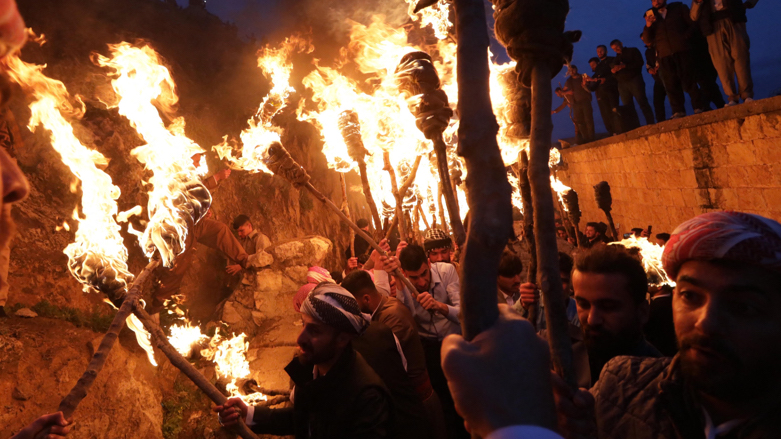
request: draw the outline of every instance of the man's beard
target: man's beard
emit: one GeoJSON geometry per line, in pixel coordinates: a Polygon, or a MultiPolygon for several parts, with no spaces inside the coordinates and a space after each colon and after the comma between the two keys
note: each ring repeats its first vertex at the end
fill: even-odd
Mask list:
{"type": "Polygon", "coordinates": [[[636,344],[641,337],[641,333],[622,332],[618,334],[614,334],[606,330],[602,326],[592,327],[586,323],[582,323],[582,327],[584,336],[584,342],[590,354],[593,354],[602,357],[611,357],[619,355],[626,355],[631,348],[636,344]]]}
{"type": "MultiPolygon", "coordinates": [[[[0,249],[5,248],[8,244],[9,246],[16,229],[15,224],[10,214],[11,208],[11,204],[4,204],[0,210],[0,249]]],[[[3,287],[6,282],[0,279],[0,287],[3,287]]]]}
{"type": "Polygon", "coordinates": [[[310,344],[299,345],[299,360],[316,365],[326,363],[332,360],[338,353],[336,338],[330,343],[316,351],[310,344]]]}
{"type": "Polygon", "coordinates": [[[767,378],[775,374],[775,362],[767,361],[767,374],[760,371],[747,372],[745,366],[738,355],[723,339],[699,335],[686,336],[679,340],[680,364],[681,372],[686,380],[697,390],[717,398],[727,400],[739,400],[756,395],[766,386],[773,387],[767,378]],[[711,354],[705,354],[707,359],[703,362],[698,362],[691,358],[694,348],[704,349],[711,354]]]}

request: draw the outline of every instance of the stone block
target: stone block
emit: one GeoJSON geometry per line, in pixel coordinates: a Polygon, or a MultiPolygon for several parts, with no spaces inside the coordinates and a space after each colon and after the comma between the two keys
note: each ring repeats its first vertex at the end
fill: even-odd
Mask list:
{"type": "Polygon", "coordinates": [[[728,153],[726,145],[711,145],[709,149],[708,148],[709,157],[703,157],[695,152],[694,167],[706,167],[710,166],[715,167],[731,165],[730,157],[728,153]]]}
{"type": "Polygon", "coordinates": [[[266,250],[272,253],[276,261],[284,266],[299,265],[313,266],[320,265],[332,248],[332,244],[330,240],[320,236],[311,236],[303,238],[279,243],[266,250]]]}
{"type": "Polygon", "coordinates": [[[774,164],[781,163],[781,138],[764,138],[755,140],[752,142],[755,155],[758,163],[765,164],[774,164]]]}
{"type": "Polygon", "coordinates": [[[680,151],[683,164],[682,169],[689,168],[693,167],[693,153],[692,149],[688,148],[680,150],[680,151]]]}
{"type": "Polygon", "coordinates": [[[271,269],[265,269],[256,273],[256,292],[276,292],[282,289],[284,275],[278,271],[271,269]]]}
{"type": "Polygon", "coordinates": [[[718,208],[729,210],[735,210],[739,208],[738,203],[738,197],[737,190],[732,188],[724,188],[720,190],[716,200],[718,208]]]}
{"type": "Polygon", "coordinates": [[[754,165],[757,161],[756,156],[754,153],[754,147],[752,142],[738,142],[725,145],[729,158],[730,165],[754,165]]]}
{"type": "Polygon", "coordinates": [[[290,389],[290,379],[284,369],[287,364],[292,360],[296,351],[296,347],[290,346],[279,347],[259,348],[256,359],[250,362],[251,377],[262,387],[272,390],[285,391],[290,389]]]}
{"type": "Polygon", "coordinates": [[[763,123],[761,115],[753,115],[745,118],[740,125],[740,136],[743,141],[750,141],[763,138],[765,135],[763,128],[763,123]]]}
{"type": "Polygon", "coordinates": [[[289,279],[298,284],[302,284],[306,283],[306,278],[309,267],[301,265],[302,266],[297,266],[289,267],[285,268],[285,274],[289,279]]]}
{"type": "Polygon", "coordinates": [[[762,190],[765,201],[768,208],[773,211],[781,211],[781,188],[768,188],[762,190]]]}
{"type": "Polygon", "coordinates": [[[771,171],[770,166],[766,165],[755,165],[744,168],[746,179],[745,183],[747,187],[762,188],[774,186],[773,178],[771,171]]]}
{"type": "Polygon", "coordinates": [[[762,129],[764,134],[768,137],[781,137],[781,112],[776,111],[776,112],[762,114],[760,116],[762,120],[762,129]]]}
{"type": "Polygon", "coordinates": [[[738,208],[741,210],[767,210],[767,204],[764,198],[761,190],[757,190],[753,188],[737,188],[738,202],[738,208]]]}

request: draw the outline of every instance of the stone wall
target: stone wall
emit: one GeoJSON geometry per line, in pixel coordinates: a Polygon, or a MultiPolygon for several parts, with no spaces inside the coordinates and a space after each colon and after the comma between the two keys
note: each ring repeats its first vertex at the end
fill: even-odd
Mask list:
{"type": "Polygon", "coordinates": [[[583,215],[581,227],[588,221],[605,221],[605,215],[596,205],[593,186],[602,181],[608,181],[612,190],[614,219],[624,234],[634,227],[652,226],[655,233],[670,232],[683,221],[701,213],[714,210],[738,210],[761,215],[781,221],[781,97],[776,97],[645,127],[617,136],[562,151],[563,167],[558,173],[563,182],[578,192],[583,215]]]}

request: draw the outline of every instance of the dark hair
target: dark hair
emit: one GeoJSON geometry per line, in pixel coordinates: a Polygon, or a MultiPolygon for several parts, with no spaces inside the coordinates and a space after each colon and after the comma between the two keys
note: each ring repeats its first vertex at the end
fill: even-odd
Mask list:
{"type": "Polygon", "coordinates": [[[409,271],[418,271],[428,260],[427,256],[422,246],[415,244],[410,244],[402,250],[399,256],[399,261],[402,269],[409,271]]]}
{"type": "Polygon", "coordinates": [[[631,255],[622,245],[607,245],[605,246],[597,246],[578,254],[575,260],[574,269],[582,273],[607,274],[621,274],[627,279],[627,291],[635,302],[639,303],[645,300],[648,287],[647,276],[639,258],[631,255]]]}
{"type": "Polygon", "coordinates": [[[572,64],[571,63],[569,67],[577,71],[578,69],[578,67],[576,65],[572,64]]]}
{"type": "Polygon", "coordinates": [[[556,87],[554,91],[557,92],[561,92],[563,90],[562,87],[556,87]]]}
{"type": "Polygon", "coordinates": [[[586,227],[591,227],[598,231],[599,228],[599,224],[596,222],[587,222],[586,225],[586,227]]]}
{"type": "Polygon", "coordinates": [[[574,263],[573,258],[568,254],[563,252],[559,252],[559,264],[560,272],[565,273],[571,273],[574,263]]]}
{"type": "Polygon", "coordinates": [[[602,234],[605,235],[607,232],[608,228],[607,224],[603,222],[599,222],[596,227],[597,231],[602,234]]]}
{"type": "Polygon", "coordinates": [[[598,65],[600,61],[601,60],[597,57],[593,57],[589,59],[588,63],[596,62],[598,65]]]}
{"type": "Polygon", "coordinates": [[[632,228],[631,231],[633,232],[637,232],[638,234],[642,233],[644,229],[640,228],[632,228]]]}
{"type": "Polygon", "coordinates": [[[566,232],[566,229],[562,226],[557,226],[556,229],[558,231],[562,231],[566,232]]]}
{"type": "Polygon", "coordinates": [[[369,222],[368,220],[364,218],[361,218],[356,221],[356,223],[359,228],[364,228],[369,226],[369,222]]]}
{"type": "Polygon", "coordinates": [[[619,39],[615,39],[611,41],[610,44],[611,47],[615,45],[619,45],[623,46],[623,44],[619,39]]]}
{"type": "Polygon", "coordinates": [[[604,51],[607,51],[607,47],[604,45],[601,44],[597,46],[597,49],[602,48],[606,50],[604,51]]]}
{"type": "Polygon", "coordinates": [[[521,260],[518,255],[505,249],[501,256],[498,271],[498,275],[505,277],[512,277],[519,274],[523,271],[523,265],[521,260]]]}
{"type": "Polygon", "coordinates": [[[376,291],[376,287],[369,273],[363,270],[355,270],[346,276],[340,285],[347,290],[357,299],[359,298],[359,293],[367,289],[371,289],[376,291]]]}
{"type": "Polygon", "coordinates": [[[668,241],[670,241],[669,240],[671,236],[669,233],[660,233],[656,235],[656,238],[661,240],[668,241]]]}
{"type": "Polygon", "coordinates": [[[236,217],[235,218],[232,225],[233,229],[236,230],[240,227],[244,225],[245,223],[249,223],[251,224],[250,218],[246,215],[245,214],[241,214],[236,217]]]}

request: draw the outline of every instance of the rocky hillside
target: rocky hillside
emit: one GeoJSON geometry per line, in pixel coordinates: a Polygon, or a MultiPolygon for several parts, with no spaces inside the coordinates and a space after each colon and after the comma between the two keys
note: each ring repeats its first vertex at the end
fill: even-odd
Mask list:
{"type": "MultiPolygon", "coordinates": [[[[142,181],[149,176],[129,152],[143,142],[125,119],[101,103],[111,91],[105,72],[90,61],[93,53],[107,54],[107,44],[144,40],[157,50],[169,64],[180,95],[179,115],[185,116],[187,135],[208,150],[225,136],[239,134],[269,88],[256,65],[257,42],[240,40],[236,29],[200,8],[181,8],[170,2],[151,0],[26,0],[18,5],[29,26],[47,37],[44,46],[29,44],[22,52],[23,60],[47,65],[44,73],[65,83],[72,95],[80,95],[86,104],[86,115],[74,124],[78,138],[111,159],[106,170],[121,189],[120,211],[137,205],[146,206],[147,196],[142,181]]],[[[87,364],[91,347],[113,313],[98,294],[85,294],[67,271],[63,250],[74,238],[73,210],[79,206],[81,194],[75,179],[51,146],[47,133],[27,130],[29,98],[16,88],[9,107],[19,126],[19,139],[12,152],[31,183],[31,196],[12,211],[18,227],[11,254],[9,312],[29,306],[40,315],[32,320],[0,319],[0,437],[5,437],[40,414],[54,409],[87,364]],[[68,221],[71,232],[61,228],[68,221]]],[[[228,223],[242,212],[275,243],[287,243],[306,236],[320,236],[316,251],[305,262],[284,257],[242,284],[224,274],[226,260],[217,252],[202,246],[182,288],[191,316],[204,326],[224,317],[228,302],[228,315],[255,318],[249,325],[235,318],[236,328],[256,335],[251,344],[258,380],[271,373],[275,387],[287,385],[277,368],[289,361],[296,332],[296,317],[287,299],[303,279],[305,264],[316,263],[339,271],[349,230],[307,193],[298,191],[285,181],[265,175],[235,172],[214,193],[213,211],[217,219],[228,223]],[[244,296],[236,296],[237,285],[244,296]]],[[[124,331],[104,374],[76,415],[81,419],[73,438],[212,437],[218,434],[215,418],[207,413],[210,404],[164,360],[154,369],[137,347],[131,333],[124,331]]],[[[321,191],[335,201],[341,198],[338,176],[327,168],[315,128],[295,120],[291,109],[278,116],[278,123],[287,130],[283,140],[293,157],[305,166],[321,191]]],[[[139,272],[146,262],[133,235],[124,233],[131,271],[139,272]]],[[[212,173],[225,168],[211,151],[206,158],[212,173]]],[[[353,212],[364,208],[359,200],[351,200],[353,212]]],[[[357,176],[347,175],[349,183],[360,185],[357,176]]]]}

